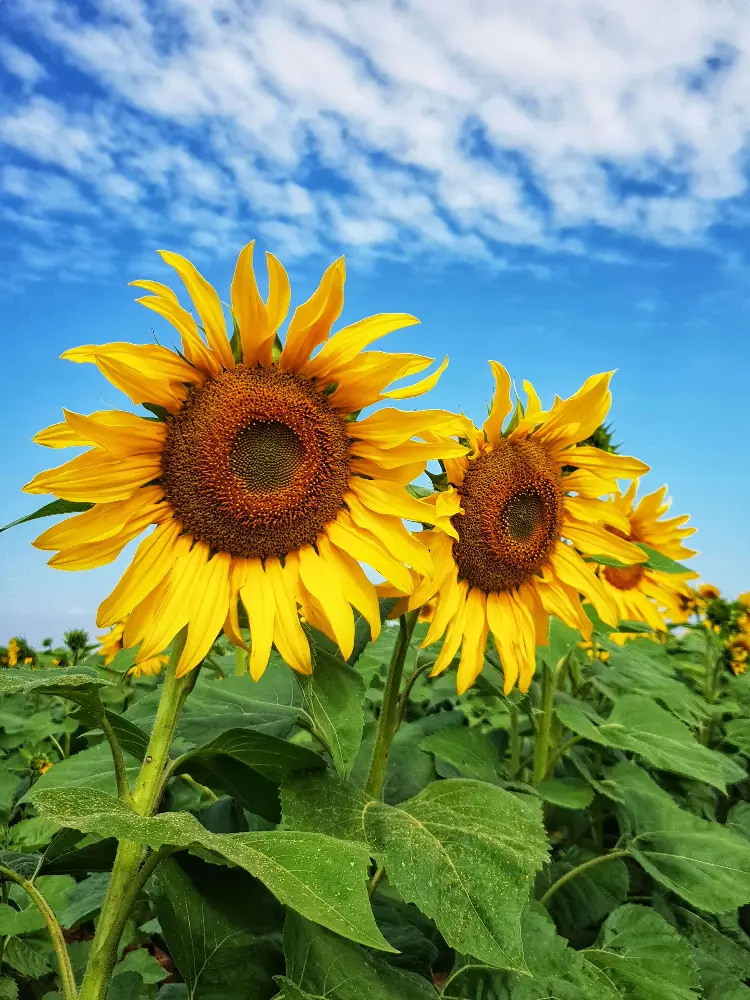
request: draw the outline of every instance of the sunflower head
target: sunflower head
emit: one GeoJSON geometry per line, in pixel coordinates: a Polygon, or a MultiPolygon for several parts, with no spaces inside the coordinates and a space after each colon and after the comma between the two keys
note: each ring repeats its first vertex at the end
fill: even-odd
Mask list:
{"type": "Polygon", "coordinates": [[[8,666],[13,667],[17,665],[21,651],[21,646],[19,640],[14,637],[9,640],[7,651],[8,666]]]}
{"type": "Polygon", "coordinates": [[[251,630],[250,671],[256,680],[264,671],[273,644],[289,664],[305,674],[312,670],[310,646],[299,616],[336,641],[347,658],[354,644],[353,606],[365,617],[375,638],[381,624],[375,589],[362,568],[364,562],[408,594],[415,575],[432,572],[430,554],[405,528],[401,519],[425,520],[425,505],[404,488],[434,458],[458,458],[467,450],[451,438],[463,425],[462,419],[438,410],[403,412],[391,406],[355,420],[361,410],[373,404],[418,396],[433,387],[445,366],[406,388],[388,390],[392,382],[423,372],[434,359],[366,349],[384,335],[417,322],[410,314],[379,314],[330,333],[343,308],[345,271],[343,258],[329,267],[313,295],[294,310],[283,343],[278,333],[289,312],[292,291],[285,270],[274,256],[267,254],[268,294],[260,296],[253,265],[253,243],[241,251],[232,280],[228,318],[219,295],[190,262],[176,253],[161,253],[184,283],[196,315],[184,308],[171,288],[150,280],[133,282],[147,293],[138,301],[170,322],[181,338],[179,353],[158,345],[104,344],[74,348],[63,356],[74,362],[91,362],[147,414],[112,409],[85,416],[65,410],[65,421],[42,432],[34,440],[49,447],[88,446],[92,449],[60,468],[39,474],[25,489],[31,493],[47,493],[92,507],[44,533],[34,545],[55,552],[49,564],[72,571],[111,563],[129,541],[156,526],[140,544],[131,565],[98,612],[97,625],[105,627],[126,621],[122,634],[102,639],[105,657],[121,642],[138,650],[136,664],[151,663],[185,626],[188,634],[176,671],[182,675],[201,661],[221,630],[242,646],[238,601],[244,606],[251,630]]]}
{"type": "Polygon", "coordinates": [[[506,692],[517,682],[525,692],[535,669],[535,646],[547,644],[548,616],[554,614],[589,638],[593,627],[581,604],[580,594],[592,602],[603,619],[617,625],[616,606],[586,557],[595,554],[630,564],[644,563],[646,554],[628,540],[605,528],[623,520],[598,498],[615,487],[617,479],[637,477],[649,468],[636,459],[607,452],[585,442],[601,425],[611,403],[610,373],[591,377],[570,399],[559,399],[545,412],[533,387],[525,382],[526,406],[510,399],[511,377],[499,363],[490,362],[497,386],[489,414],[481,429],[467,422],[461,436],[471,449],[468,456],[443,461],[448,489],[435,497],[434,530],[422,533],[436,571],[409,596],[408,605],[414,608],[435,597],[433,616],[424,646],[446,635],[432,673],[446,669],[459,651],[458,690],[464,692],[482,669],[486,639],[491,631],[503,664],[506,692]]]}
{"type": "Polygon", "coordinates": [[[109,666],[123,647],[123,635],[125,624],[123,621],[114,625],[109,632],[97,637],[101,644],[98,650],[99,655],[105,656],[105,666],[109,666]]]}
{"type": "Polygon", "coordinates": [[[710,584],[703,584],[697,588],[697,592],[698,596],[702,601],[707,602],[717,600],[721,597],[720,592],[718,588],[710,584]]]}

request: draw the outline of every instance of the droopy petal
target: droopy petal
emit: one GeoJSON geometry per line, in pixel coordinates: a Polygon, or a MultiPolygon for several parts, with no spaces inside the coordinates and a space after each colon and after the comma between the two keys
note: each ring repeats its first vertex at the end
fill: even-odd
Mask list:
{"type": "Polygon", "coordinates": [[[473,684],[483,667],[488,628],[486,610],[486,598],[483,592],[473,587],[468,594],[466,605],[466,618],[464,626],[461,654],[457,675],[457,691],[460,696],[473,684]]]}
{"type": "Polygon", "coordinates": [[[468,584],[462,580],[458,585],[458,607],[449,627],[442,647],[436,659],[430,674],[431,678],[437,676],[449,667],[458,650],[463,638],[467,612],[467,602],[468,584]]]}
{"type": "Polygon", "coordinates": [[[347,553],[330,544],[328,537],[322,534],[317,542],[320,555],[332,568],[344,582],[344,588],[347,598],[369,624],[371,633],[371,641],[375,641],[379,636],[381,629],[380,611],[376,589],[367,577],[359,563],[347,553]]]}
{"type": "Polygon", "coordinates": [[[618,621],[617,610],[612,598],[600,580],[577,552],[569,546],[561,542],[552,553],[549,560],[556,575],[565,583],[581,592],[593,605],[602,619],[607,623],[615,627],[618,621]]]}
{"type": "Polygon", "coordinates": [[[413,398],[424,394],[432,390],[437,384],[440,378],[448,366],[449,359],[447,355],[437,370],[433,373],[420,381],[404,387],[386,392],[382,394],[382,399],[402,399],[413,398]]]}
{"type": "Polygon", "coordinates": [[[408,532],[399,518],[375,514],[361,503],[352,493],[345,494],[345,501],[349,509],[352,522],[360,528],[370,532],[376,538],[397,558],[425,575],[430,575],[433,568],[429,550],[408,532]]]}
{"type": "Polygon", "coordinates": [[[274,633],[274,641],[283,659],[294,669],[303,674],[312,674],[312,662],[309,642],[300,623],[297,608],[297,582],[299,574],[299,563],[296,555],[291,554],[286,557],[284,568],[275,556],[265,560],[265,570],[273,588],[275,604],[274,633]]]}
{"type": "Polygon", "coordinates": [[[169,515],[167,511],[160,515],[159,510],[155,507],[132,517],[117,533],[96,541],[86,542],[64,548],[49,560],[49,565],[55,568],[69,571],[89,569],[109,564],[119,556],[125,546],[152,524],[169,515]]]}
{"type": "Polygon", "coordinates": [[[261,560],[252,559],[247,562],[247,577],[240,589],[240,595],[248,616],[251,635],[249,666],[251,677],[256,681],[260,679],[266,669],[272,648],[276,613],[273,587],[264,569],[261,560]]]}
{"type": "Polygon", "coordinates": [[[119,412],[120,421],[116,423],[110,419],[103,421],[98,420],[95,415],[87,416],[64,409],[64,413],[67,424],[82,438],[88,437],[92,443],[104,449],[113,455],[124,456],[163,450],[167,432],[167,426],[160,421],[148,419],[134,414],[119,412]]]}
{"type": "Polygon", "coordinates": [[[161,652],[181,629],[186,625],[197,608],[208,580],[209,547],[204,542],[196,542],[190,550],[179,555],[175,561],[170,576],[169,586],[149,628],[144,637],[135,662],[144,660],[161,652]]]}
{"type": "Polygon", "coordinates": [[[329,622],[344,659],[348,659],[352,655],[354,639],[354,620],[351,606],[345,596],[338,576],[332,570],[329,564],[318,555],[312,546],[306,545],[299,550],[299,568],[300,578],[305,587],[322,608],[329,622]]]}
{"type": "Polygon", "coordinates": [[[603,526],[578,522],[566,517],[563,523],[563,534],[572,541],[579,550],[587,555],[600,555],[615,559],[627,565],[639,564],[648,561],[648,556],[640,547],[610,532],[603,526]]]}
{"type": "Polygon", "coordinates": [[[183,676],[200,663],[209,651],[221,629],[227,614],[230,594],[229,575],[232,558],[228,553],[218,553],[211,558],[202,577],[200,588],[195,594],[190,611],[187,638],[177,666],[176,676],[183,676]]]}
{"type": "Polygon", "coordinates": [[[643,475],[650,470],[649,466],[633,457],[605,452],[595,447],[582,445],[563,452],[565,463],[594,473],[601,478],[606,479],[612,484],[616,484],[616,479],[631,479],[643,475]]]}
{"type": "Polygon", "coordinates": [[[332,543],[338,548],[349,553],[355,559],[369,565],[405,594],[411,593],[413,586],[410,573],[404,564],[390,553],[380,540],[367,531],[354,527],[350,519],[343,514],[327,525],[326,532],[332,543]]]}
{"type": "Polygon", "coordinates": [[[238,258],[231,286],[231,298],[232,310],[238,322],[244,364],[249,366],[256,363],[269,364],[271,360],[272,332],[269,339],[269,326],[267,310],[258,289],[253,266],[253,252],[256,241],[252,241],[243,248],[238,258]]]}
{"type": "Polygon", "coordinates": [[[149,509],[154,510],[164,496],[162,488],[158,486],[146,487],[136,491],[133,496],[125,500],[99,504],[86,511],[67,518],[43,532],[32,544],[35,548],[45,551],[52,551],[99,540],[115,534],[134,516],[149,509]]]}
{"type": "Polygon", "coordinates": [[[490,361],[490,366],[495,378],[495,391],[490,413],[483,425],[484,433],[489,444],[498,444],[503,424],[513,406],[510,396],[511,379],[506,369],[496,361],[490,361]]]}
{"type": "Polygon", "coordinates": [[[183,282],[195,306],[204,329],[209,347],[227,369],[234,368],[234,361],[227,335],[224,314],[220,299],[214,288],[198,271],[192,263],[180,255],[169,251],[159,251],[164,261],[176,270],[183,282]]]}
{"type": "Polygon", "coordinates": [[[344,298],[345,267],[344,258],[339,258],[326,270],[317,289],[310,298],[296,309],[288,328],[285,344],[280,356],[279,364],[282,369],[297,371],[303,366],[314,349],[328,338],[332,326],[342,311],[344,298]]]}
{"type": "Polygon", "coordinates": [[[110,456],[103,452],[96,450],[78,456],[59,468],[39,473],[23,488],[24,492],[35,494],[53,493],[63,499],[87,502],[108,502],[127,499],[139,487],[159,477],[161,470],[160,456],[154,454],[133,456],[124,458],[110,456]]]}
{"type": "Polygon", "coordinates": [[[359,321],[338,331],[322,348],[319,353],[304,366],[305,374],[312,377],[324,378],[337,368],[349,364],[365,347],[389,333],[415,324],[419,322],[417,318],[408,314],[380,314],[359,321]]]}

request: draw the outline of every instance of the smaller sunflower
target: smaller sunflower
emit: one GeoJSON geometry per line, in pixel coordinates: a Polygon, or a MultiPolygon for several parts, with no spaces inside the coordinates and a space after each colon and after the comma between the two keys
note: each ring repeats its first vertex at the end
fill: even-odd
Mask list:
{"type": "Polygon", "coordinates": [[[707,602],[720,599],[720,592],[718,588],[710,584],[704,584],[697,588],[697,592],[698,596],[702,601],[707,602]]]}
{"type": "Polygon", "coordinates": [[[590,639],[593,625],[581,603],[582,594],[609,625],[617,626],[617,606],[583,553],[635,564],[648,558],[640,548],[606,527],[627,528],[627,518],[599,497],[616,488],[617,479],[641,476],[649,467],[636,459],[582,444],[602,423],[611,404],[610,373],[592,376],[570,399],[559,399],[545,412],[532,385],[524,383],[528,401],[524,411],[510,399],[511,378],[498,362],[490,362],[497,384],[490,413],[481,430],[466,420],[463,437],[471,447],[470,455],[442,460],[449,489],[434,495],[433,529],[417,534],[430,550],[434,569],[407,599],[412,610],[434,599],[434,611],[424,647],[446,636],[433,668],[433,676],[447,669],[461,648],[457,679],[458,692],[465,693],[482,669],[487,638],[491,631],[503,666],[506,694],[517,683],[526,692],[536,667],[536,646],[548,644],[548,615],[552,614],[590,639]]]}
{"type": "Polygon", "coordinates": [[[741,635],[737,635],[730,640],[725,645],[729,665],[733,672],[737,675],[744,672],[747,668],[747,662],[750,655],[750,636],[741,635]]]}
{"type": "Polygon", "coordinates": [[[98,653],[105,657],[105,666],[109,666],[123,647],[123,636],[125,625],[124,621],[114,625],[109,632],[97,637],[101,644],[98,653]]]}
{"type": "Polygon", "coordinates": [[[159,655],[150,657],[136,664],[128,670],[128,675],[134,678],[138,678],[144,675],[150,675],[154,676],[160,674],[164,667],[168,663],[169,657],[166,655],[159,655]]]}
{"type": "MultiPolygon", "coordinates": [[[[688,581],[699,576],[694,571],[672,574],[648,568],[642,564],[620,567],[600,565],[596,571],[617,608],[619,620],[644,622],[657,632],[666,632],[667,620],[683,621],[691,594],[688,581]]],[[[684,540],[696,532],[695,528],[685,526],[690,515],[683,515],[663,520],[671,502],[666,497],[666,486],[644,496],[636,503],[637,483],[633,482],[625,493],[612,494],[609,501],[626,521],[626,531],[613,525],[608,529],[636,543],[642,543],[671,559],[678,561],[695,556],[697,551],[685,548],[684,540]]],[[[629,636],[624,633],[612,633],[610,639],[622,645],[629,636]]]]}
{"type": "Polygon", "coordinates": [[[585,651],[587,659],[592,663],[595,658],[605,663],[609,661],[610,657],[610,652],[602,647],[597,643],[591,640],[586,640],[578,643],[578,647],[585,651]]]}
{"type": "Polygon", "coordinates": [[[17,665],[20,652],[20,647],[16,638],[11,638],[8,645],[8,651],[7,655],[9,668],[17,665]]]}

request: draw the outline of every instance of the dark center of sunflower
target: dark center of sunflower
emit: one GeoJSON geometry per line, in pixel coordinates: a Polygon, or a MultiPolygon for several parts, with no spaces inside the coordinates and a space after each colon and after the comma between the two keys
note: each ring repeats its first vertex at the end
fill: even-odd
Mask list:
{"type": "Polygon", "coordinates": [[[349,439],[345,420],[332,410],[312,380],[272,367],[236,367],[192,390],[183,408],[168,419],[168,434],[162,460],[162,480],[166,494],[185,530],[215,550],[249,558],[282,555],[314,542],[324,526],[338,515],[349,480],[349,439]]]}
{"type": "Polygon", "coordinates": [[[635,589],[640,583],[644,575],[644,569],[642,565],[633,565],[626,567],[619,567],[605,566],[603,572],[604,577],[611,585],[620,590],[624,591],[635,589]]]}
{"type": "Polygon", "coordinates": [[[491,451],[483,452],[470,466],[459,489],[464,513],[451,519],[460,539],[454,543],[454,553],[461,576],[486,593],[511,590],[530,578],[541,569],[560,537],[564,507],[563,492],[558,468],[541,446],[532,441],[502,442],[491,451]]]}

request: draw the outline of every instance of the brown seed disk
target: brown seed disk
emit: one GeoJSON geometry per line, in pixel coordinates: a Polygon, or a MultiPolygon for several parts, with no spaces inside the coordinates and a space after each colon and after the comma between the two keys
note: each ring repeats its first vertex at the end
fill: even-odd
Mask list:
{"type": "Polygon", "coordinates": [[[168,420],[168,434],[162,458],[162,479],[167,497],[187,531],[216,550],[246,557],[280,556],[313,542],[324,526],[338,515],[349,480],[349,439],[345,420],[332,410],[312,380],[271,366],[239,366],[192,390],[183,408],[168,420]]]}
{"type": "Polygon", "coordinates": [[[464,515],[454,515],[452,522],[460,537],[453,547],[460,576],[486,593],[506,591],[515,588],[538,572],[559,540],[564,510],[564,496],[558,468],[541,446],[532,441],[503,441],[493,450],[484,452],[471,464],[459,489],[464,515]]]}
{"type": "Polygon", "coordinates": [[[604,577],[611,585],[620,590],[627,591],[638,587],[644,575],[644,569],[642,565],[635,565],[621,568],[617,567],[605,566],[603,572],[604,577]]]}

